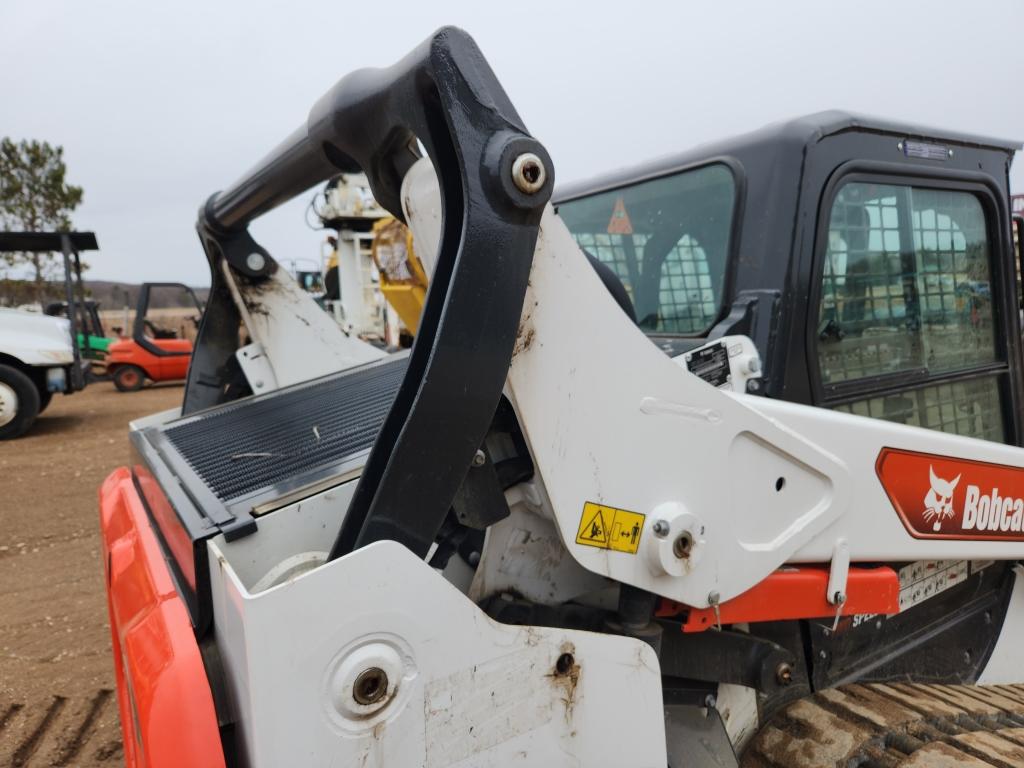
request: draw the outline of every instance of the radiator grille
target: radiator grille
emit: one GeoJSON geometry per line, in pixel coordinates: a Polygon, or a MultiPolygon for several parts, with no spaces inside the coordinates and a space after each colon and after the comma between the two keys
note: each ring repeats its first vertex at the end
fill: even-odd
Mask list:
{"type": "Polygon", "coordinates": [[[303,473],[337,464],[371,446],[393,401],[408,364],[408,356],[392,359],[212,411],[166,429],[167,440],[217,497],[225,503],[303,473]]]}

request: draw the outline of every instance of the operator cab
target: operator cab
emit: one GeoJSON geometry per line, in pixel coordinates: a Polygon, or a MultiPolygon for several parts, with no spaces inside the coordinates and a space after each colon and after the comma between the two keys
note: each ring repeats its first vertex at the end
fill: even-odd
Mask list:
{"type": "Polygon", "coordinates": [[[933,130],[834,111],[811,115],[559,191],[558,212],[581,247],[615,272],[633,302],[639,327],[673,357],[725,335],[743,334],[754,340],[764,368],[758,391],[767,396],[1004,443],[1021,444],[1021,353],[1016,259],[1011,234],[1007,170],[1020,143],[933,130]]]}

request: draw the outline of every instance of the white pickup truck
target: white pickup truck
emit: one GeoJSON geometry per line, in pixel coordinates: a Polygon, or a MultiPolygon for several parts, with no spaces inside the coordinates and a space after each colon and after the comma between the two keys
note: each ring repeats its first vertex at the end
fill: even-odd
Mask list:
{"type": "Polygon", "coordinates": [[[54,392],[70,393],[84,387],[85,377],[74,349],[68,320],[28,311],[0,308],[0,440],[15,438],[25,433],[33,424],[36,418],[48,405],[54,392]]]}

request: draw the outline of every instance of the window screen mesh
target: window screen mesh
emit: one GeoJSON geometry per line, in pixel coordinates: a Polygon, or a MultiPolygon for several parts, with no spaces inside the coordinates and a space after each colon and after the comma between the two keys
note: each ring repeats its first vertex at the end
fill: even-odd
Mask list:
{"type": "Polygon", "coordinates": [[[940,384],[890,395],[871,398],[836,407],[836,410],[954,434],[979,438],[1004,443],[1005,435],[996,375],[978,379],[940,384]]]}
{"type": "Polygon", "coordinates": [[[840,189],[831,208],[818,326],[818,354],[822,383],[833,386],[892,374],[911,373],[914,388],[837,407],[841,410],[953,433],[1001,441],[1005,436],[999,392],[999,375],[920,386],[929,379],[977,367],[998,364],[990,274],[990,254],[983,208],[977,196],[968,192],[851,181],[840,189]]]}
{"type": "Polygon", "coordinates": [[[736,186],[729,168],[715,164],[566,202],[559,206],[559,214],[582,249],[609,266],[621,280],[634,305],[639,325],[650,332],[695,335],[708,330],[719,314],[726,271],[736,186]]]}
{"type": "Polygon", "coordinates": [[[840,190],[831,209],[819,325],[819,360],[823,382],[830,383],[913,370],[940,372],[997,362],[985,221],[981,204],[972,193],[864,183],[849,183],[840,190]]]}

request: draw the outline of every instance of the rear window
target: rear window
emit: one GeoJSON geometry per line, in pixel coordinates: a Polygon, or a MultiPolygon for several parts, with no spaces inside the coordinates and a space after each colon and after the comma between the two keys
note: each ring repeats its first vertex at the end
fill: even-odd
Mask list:
{"type": "Polygon", "coordinates": [[[582,249],[609,266],[621,280],[631,298],[640,327],[651,333],[699,335],[708,330],[720,313],[735,202],[735,182],[730,168],[719,163],[572,200],[559,206],[559,214],[582,249]]]}

